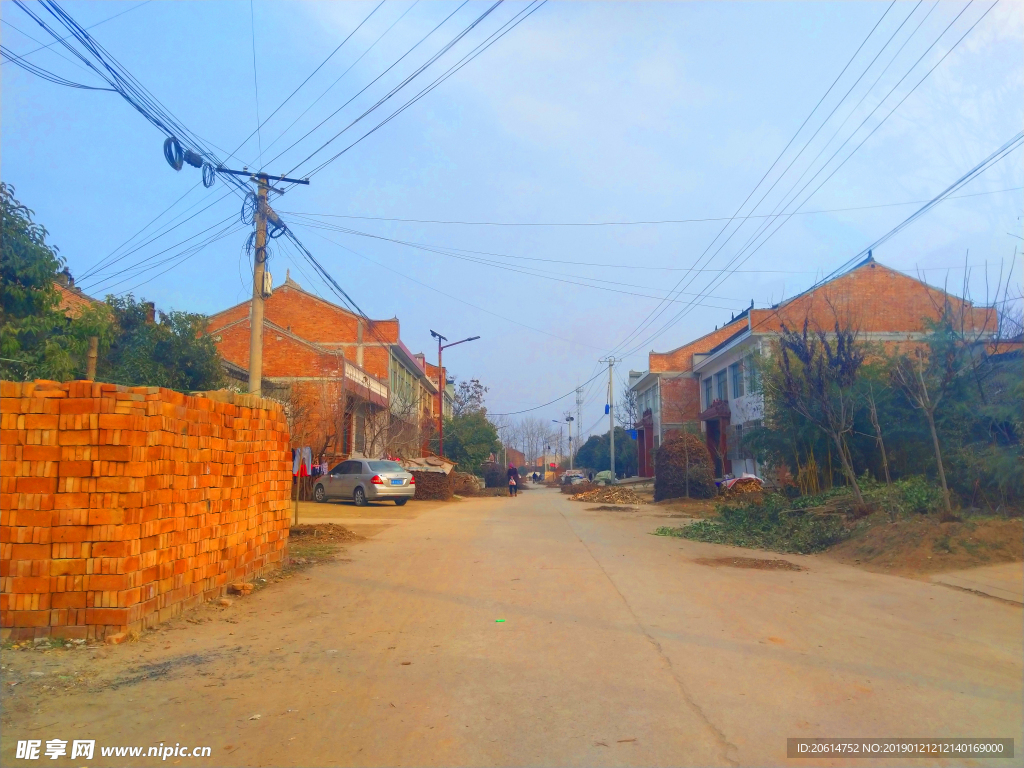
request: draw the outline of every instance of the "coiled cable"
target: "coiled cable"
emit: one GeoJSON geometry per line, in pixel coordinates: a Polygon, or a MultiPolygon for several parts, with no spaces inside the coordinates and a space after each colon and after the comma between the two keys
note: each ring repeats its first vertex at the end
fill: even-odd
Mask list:
{"type": "Polygon", "coordinates": [[[175,137],[171,136],[166,139],[163,146],[164,156],[168,163],[176,172],[182,170],[184,159],[184,152],[179,141],[175,137]]]}

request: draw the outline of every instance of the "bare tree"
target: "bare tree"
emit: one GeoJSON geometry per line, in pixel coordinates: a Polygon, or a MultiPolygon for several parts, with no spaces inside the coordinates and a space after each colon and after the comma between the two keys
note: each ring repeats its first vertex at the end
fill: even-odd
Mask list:
{"type": "Polygon", "coordinates": [[[542,419],[535,417],[525,417],[519,423],[519,434],[522,444],[522,449],[528,463],[535,464],[543,450],[547,433],[547,423],[542,419]]]}
{"type": "Polygon", "coordinates": [[[642,415],[638,409],[638,396],[636,391],[630,388],[626,388],[623,392],[616,406],[615,419],[621,427],[625,429],[632,429],[636,427],[642,415]]]}
{"type": "Polygon", "coordinates": [[[999,330],[1000,315],[991,308],[976,309],[969,299],[969,271],[965,270],[962,298],[952,302],[949,293],[944,289],[940,305],[933,299],[939,319],[933,322],[924,343],[899,356],[893,368],[893,378],[914,407],[921,411],[929,427],[939,479],[942,487],[944,508],[947,513],[952,512],[941,446],[936,423],[936,413],[948,394],[966,378],[973,378],[980,395],[984,397],[983,378],[988,367],[983,365],[986,354],[986,345],[994,339],[999,330]]]}
{"type": "Polygon", "coordinates": [[[842,328],[837,310],[830,304],[835,319],[833,336],[820,329],[810,332],[809,317],[805,318],[801,332],[791,330],[783,322],[779,342],[781,353],[783,395],[786,405],[823,431],[834,443],[845,474],[858,504],[864,503],[845,436],[852,431],[855,412],[855,401],[852,388],[864,359],[864,353],[857,341],[857,332],[850,327],[842,328]]]}

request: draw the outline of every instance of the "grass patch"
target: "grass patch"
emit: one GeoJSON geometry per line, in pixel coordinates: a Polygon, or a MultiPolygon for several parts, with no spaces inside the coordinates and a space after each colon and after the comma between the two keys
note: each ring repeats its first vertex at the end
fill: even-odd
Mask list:
{"type": "MultiPolygon", "coordinates": [[[[656,535],[674,536],[704,542],[770,550],[779,552],[805,554],[821,551],[835,545],[849,536],[849,531],[840,516],[811,514],[800,509],[792,509],[791,501],[779,495],[769,495],[759,502],[720,504],[716,520],[702,520],[681,528],[662,527],[654,531],[656,535]]],[[[814,503],[805,506],[821,506],[814,503]]]]}

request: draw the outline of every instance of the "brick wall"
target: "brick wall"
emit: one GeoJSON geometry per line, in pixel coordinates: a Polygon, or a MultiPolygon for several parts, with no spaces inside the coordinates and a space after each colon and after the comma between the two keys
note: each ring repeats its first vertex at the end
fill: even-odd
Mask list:
{"type": "MultiPolygon", "coordinates": [[[[310,294],[290,282],[275,289],[264,305],[265,320],[304,340],[340,353],[350,362],[357,363],[358,332],[358,318],[355,314],[310,294]]],[[[209,333],[222,338],[217,344],[222,357],[242,367],[248,367],[249,300],[211,316],[208,325],[209,333]]],[[[389,353],[382,343],[396,343],[399,337],[399,321],[393,319],[364,322],[363,335],[364,355],[362,368],[385,383],[389,378],[389,353]]],[[[289,343],[287,336],[264,330],[264,374],[268,376],[308,376],[308,353],[293,343],[289,343]],[[271,358],[275,359],[277,373],[269,373],[267,366],[271,358]]]]}
{"type": "Polygon", "coordinates": [[[747,327],[748,321],[745,316],[740,319],[732,322],[681,347],[666,353],[649,352],[649,368],[650,372],[692,371],[693,355],[706,353],[739,331],[747,327]]]}
{"type": "Polygon", "coordinates": [[[281,562],[287,541],[291,476],[287,426],[281,408],[271,401],[221,391],[193,397],[161,388],[133,388],[89,382],[0,382],[0,464],[0,627],[4,639],[38,636],[95,637],[150,626],[222,592],[228,583],[253,576],[281,562]]]}
{"type": "Polygon", "coordinates": [[[995,330],[995,312],[993,308],[976,307],[959,297],[942,291],[876,262],[866,264],[782,305],[777,310],[752,310],[751,323],[757,333],[779,332],[783,322],[792,329],[800,330],[806,317],[811,327],[831,331],[838,316],[841,323],[863,333],[922,333],[928,330],[927,322],[939,319],[945,302],[949,301],[956,313],[963,312],[969,328],[995,330]]]}

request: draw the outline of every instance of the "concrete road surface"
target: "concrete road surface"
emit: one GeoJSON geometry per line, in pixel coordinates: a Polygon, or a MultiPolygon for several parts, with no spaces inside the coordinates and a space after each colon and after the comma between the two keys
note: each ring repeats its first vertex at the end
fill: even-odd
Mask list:
{"type": "MultiPolygon", "coordinates": [[[[1013,737],[1017,758],[977,764],[1022,764],[1022,610],[1015,605],[934,584],[861,571],[820,557],[784,556],[805,571],[760,570],[694,562],[700,559],[782,556],[648,535],[658,525],[674,523],[654,506],[640,512],[597,510],[548,490],[532,489],[515,498],[480,499],[430,507],[416,518],[381,505],[367,518],[388,520],[371,539],[350,545],[344,561],[321,566],[235,603],[211,623],[149,633],[138,643],[97,651],[106,657],[90,663],[107,670],[81,693],[38,698],[29,709],[6,707],[0,763],[13,767],[16,739],[96,739],[100,745],[211,745],[211,759],[170,757],[165,765],[777,765],[786,762],[786,737],[1013,737]]],[[[78,661],[89,651],[56,654],[10,653],[26,676],[23,658],[78,661]]],[[[106,758],[106,765],[156,765],[161,760],[106,758]]],[[[791,760],[801,766],[843,761],[791,760]]]]}
{"type": "Polygon", "coordinates": [[[938,574],[931,577],[931,581],[1024,605],[1024,563],[1006,563],[938,574]]]}

